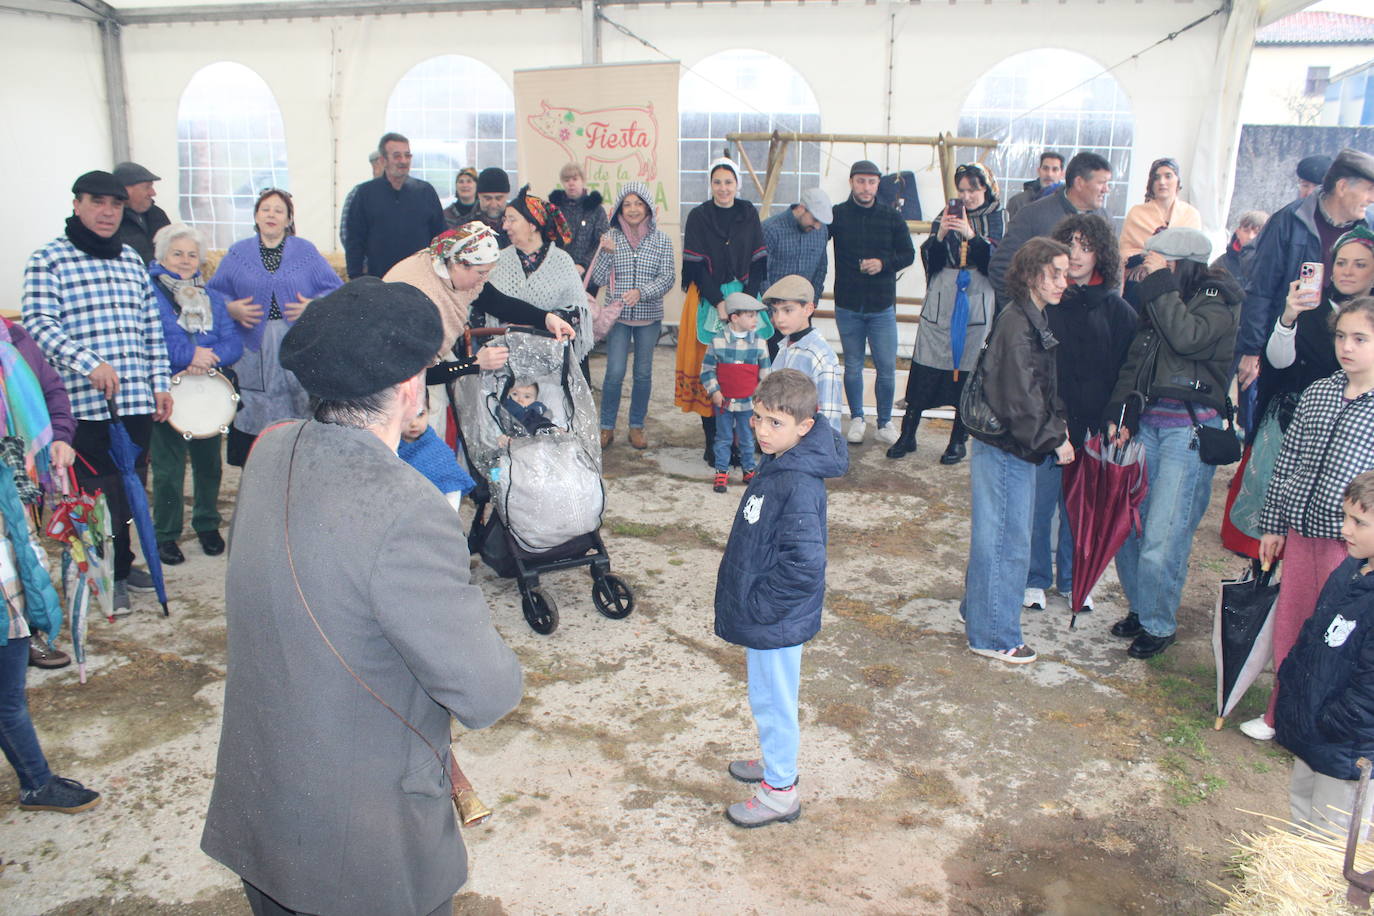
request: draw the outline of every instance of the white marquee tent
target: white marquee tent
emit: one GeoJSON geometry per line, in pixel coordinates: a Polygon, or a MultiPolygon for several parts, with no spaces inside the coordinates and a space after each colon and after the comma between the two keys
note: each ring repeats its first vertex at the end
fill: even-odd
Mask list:
{"type": "MultiPolygon", "coordinates": [[[[178,157],[178,111],[191,80],[208,65],[224,61],[240,63],[263,80],[280,110],[286,170],[297,201],[299,231],[325,249],[335,247],[338,208],[349,188],[367,175],[364,157],[387,127],[387,108],[399,80],[426,59],[457,53],[486,65],[509,87],[515,69],[672,58],[688,69],[714,53],[740,48],[765,52],[790,64],[813,94],[824,131],[853,133],[953,133],[978,78],[1014,54],[1048,48],[1077,52],[1111,73],[1129,102],[1134,119],[1129,170],[1119,194],[1138,200],[1149,160],[1167,154],[1182,161],[1189,197],[1201,208],[1210,230],[1223,229],[1238,133],[1237,114],[1255,28],[1305,5],[1303,0],[867,0],[677,0],[649,3],[610,3],[591,0],[273,0],[152,6],[136,0],[0,0],[6,52],[0,60],[0,83],[10,138],[2,154],[12,183],[11,217],[0,230],[0,279],[15,301],[28,252],[59,232],[70,203],[69,183],[80,172],[132,157],[162,176],[159,203],[175,218],[188,174],[178,157]]],[[[844,193],[844,163],[878,152],[856,146],[827,149],[819,181],[837,197],[844,193]]]]}

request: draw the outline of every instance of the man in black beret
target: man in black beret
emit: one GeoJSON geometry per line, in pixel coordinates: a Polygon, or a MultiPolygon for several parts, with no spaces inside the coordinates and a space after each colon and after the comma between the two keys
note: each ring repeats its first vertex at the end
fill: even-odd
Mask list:
{"type": "Polygon", "coordinates": [[[511,187],[508,173],[503,168],[489,167],[480,172],[477,180],[478,216],[497,236],[499,247],[505,249],[510,243],[503,226],[504,212],[507,206],[511,187]]]}
{"type": "Polygon", "coordinates": [[[1319,189],[1332,161],[1330,157],[1323,155],[1313,155],[1302,158],[1298,163],[1295,170],[1298,181],[1298,199],[1306,198],[1319,189]]]}
{"type": "Polygon", "coordinates": [[[434,303],[413,286],[363,277],[313,302],[284,339],[280,358],[312,396],[313,418],[272,427],[262,434],[244,468],[230,543],[225,595],[229,659],[216,777],[201,844],[204,851],[242,877],[253,912],[371,916],[382,913],[447,914],[466,876],[466,856],[450,798],[448,755],[451,716],[468,728],[487,727],[514,708],[523,694],[520,664],[492,626],[483,593],[469,582],[468,552],[460,520],[438,489],[396,456],[401,431],[424,407],[424,374],[444,335],[434,303]]]}
{"type": "Polygon", "coordinates": [[[131,612],[128,590],[152,590],[153,583],[148,571],[134,568],[129,531],[130,513],[120,472],[110,459],[108,400],[113,400],[131,438],[141,451],[137,468],[145,476],[152,423],[166,420],[171,411],[169,363],[158,302],[142,258],[117,237],[128,194],[124,185],[111,173],[93,170],[78,177],[73,185],[73,215],[67,218],[64,234],[34,252],[25,267],[22,300],[22,322],[49,362],[57,369],[69,394],[77,427],[72,446],[85,460],[75,464],[76,477],[85,491],[103,490],[109,499],[114,533],[114,614],[121,617],[131,612]]]}

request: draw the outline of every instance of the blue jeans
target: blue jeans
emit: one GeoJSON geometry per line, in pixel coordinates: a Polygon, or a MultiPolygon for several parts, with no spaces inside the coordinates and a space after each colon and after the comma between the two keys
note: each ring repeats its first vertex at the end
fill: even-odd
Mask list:
{"type": "Polygon", "coordinates": [[[34,791],[46,785],[52,776],[31,721],[26,700],[26,677],[29,655],[30,638],[9,639],[5,646],[0,646],[0,747],[17,774],[22,791],[34,791]]]}
{"type": "Polygon", "coordinates": [[[713,445],[714,465],[716,472],[727,472],[730,466],[731,453],[737,437],[739,458],[742,469],[746,472],[754,471],[756,460],[754,449],[754,439],[750,422],[752,411],[724,411],[716,408],[715,438],[713,445]]]}
{"type": "Polygon", "coordinates": [[[785,788],[796,782],[800,733],[798,715],[800,665],[803,645],[767,650],[746,649],[748,692],[751,710],[758,732],[766,783],[776,788],[785,788]]]}
{"type": "MultiPolygon", "coordinates": [[[[1178,607],[1187,572],[1194,534],[1207,508],[1211,494],[1211,484],[1215,468],[1200,461],[1198,451],[1189,447],[1194,435],[1191,427],[1159,428],[1142,424],[1136,437],[1144,443],[1148,470],[1149,491],[1141,505],[1142,533],[1139,537],[1132,531],[1116,556],[1116,569],[1131,610],[1137,614],[1145,631],[1158,638],[1176,633],[1178,607]]],[[[1221,427],[1221,418],[1212,418],[1205,425],[1221,427]]]]}
{"type": "Polygon", "coordinates": [[[1020,623],[1023,593],[1030,565],[1031,524],[1035,495],[1036,465],[975,439],[971,443],[970,477],[972,498],[971,543],[965,579],[965,594],[960,608],[970,648],[1005,650],[1023,645],[1020,623]]]}
{"type": "Polygon", "coordinates": [[[1056,581],[1053,574],[1056,566],[1059,593],[1069,595],[1072,585],[1073,541],[1062,490],[1063,468],[1050,460],[1036,468],[1035,497],[1031,538],[1030,568],[1026,583],[1027,588],[1047,589],[1056,581]],[[1058,533],[1052,546],[1052,534],[1056,513],[1058,514],[1058,533]]]}
{"type": "Polygon", "coordinates": [[[653,354],[661,332],[661,320],[642,326],[631,326],[616,322],[606,337],[606,368],[603,382],[600,425],[602,429],[614,429],[619,410],[625,371],[631,347],[634,353],[634,362],[629,421],[630,428],[643,428],[645,421],[651,392],[653,354]]]}
{"type": "Polygon", "coordinates": [[[890,423],[895,387],[895,365],[898,343],[895,305],[881,311],[864,313],[836,307],[835,320],[840,335],[844,364],[844,387],[851,417],[864,418],[863,393],[863,373],[866,344],[871,353],[876,372],[875,395],[879,427],[890,423]]]}

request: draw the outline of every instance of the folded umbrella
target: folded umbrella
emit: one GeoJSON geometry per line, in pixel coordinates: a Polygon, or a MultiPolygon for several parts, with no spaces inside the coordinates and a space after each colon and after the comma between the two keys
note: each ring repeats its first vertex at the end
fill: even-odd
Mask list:
{"type": "Polygon", "coordinates": [[[43,533],[63,544],[61,566],[63,597],[66,602],[73,652],[82,684],[86,678],[86,636],[91,600],[95,598],[107,618],[113,621],[113,578],[111,566],[112,550],[108,505],[102,492],[84,493],[75,483],[74,474],[68,468],[67,477],[58,477],[64,491],[51,512],[43,533]]]}
{"type": "Polygon", "coordinates": [[[1074,545],[1072,583],[1073,607],[1072,626],[1102,574],[1133,529],[1139,531],[1141,524],[1139,508],[1149,489],[1144,446],[1134,439],[1119,447],[1105,442],[1100,434],[1087,441],[1073,462],[1065,467],[1063,473],[1063,492],[1074,545]]]}
{"type": "Polygon", "coordinates": [[[1280,587],[1271,581],[1273,571],[1262,569],[1256,559],[1240,577],[1223,581],[1220,588],[1213,629],[1213,645],[1217,676],[1217,716],[1213,728],[1222,729],[1225,720],[1272,658],[1273,609],[1280,587]]]}
{"type": "MultiPolygon", "coordinates": [[[[971,280],[967,267],[961,267],[956,278],[956,293],[954,306],[950,322],[950,342],[954,379],[958,379],[960,365],[965,347],[967,336],[967,327],[970,309],[968,290],[971,280]]],[[[966,243],[963,247],[966,253],[966,243]]]]}
{"type": "Polygon", "coordinates": [[[169,612],[163,572],[153,523],[150,512],[146,490],[134,467],[141,451],[132,440],[119,415],[113,400],[106,400],[111,417],[110,434],[110,457],[120,472],[131,517],[137,529],[142,552],[165,616],[169,616],[169,612]]]}

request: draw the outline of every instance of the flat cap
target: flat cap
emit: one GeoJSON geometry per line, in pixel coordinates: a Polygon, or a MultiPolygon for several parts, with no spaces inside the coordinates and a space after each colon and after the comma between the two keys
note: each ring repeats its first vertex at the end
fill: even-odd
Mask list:
{"type": "Polygon", "coordinates": [[[1191,260],[1207,265],[1209,261],[1211,250],[1211,242],[1204,233],[1197,229],[1188,227],[1169,227],[1149,238],[1144,245],[1145,250],[1154,252],[1169,260],[1191,260]]]}
{"type": "Polygon", "coordinates": [[[495,167],[489,167],[481,171],[477,178],[477,193],[509,193],[511,189],[508,173],[503,169],[495,167]]]}
{"type": "Polygon", "coordinates": [[[765,302],[776,301],[793,301],[801,303],[814,303],[816,299],[816,291],[811,281],[804,277],[794,274],[785,276],[770,286],[764,293],[763,298],[765,302]]]}
{"type": "Polygon", "coordinates": [[[760,301],[749,295],[740,291],[736,291],[727,295],[722,303],[727,315],[737,312],[764,310],[765,306],[760,301]]]}
{"type": "Polygon", "coordinates": [[[824,225],[830,225],[833,218],[832,204],[829,198],[821,188],[815,187],[803,191],[800,197],[800,202],[811,214],[817,220],[824,225]]]}
{"type": "Polygon", "coordinates": [[[858,160],[851,166],[850,175],[851,178],[857,175],[872,175],[881,177],[882,172],[874,162],[867,160],[858,160]]]}
{"type": "Polygon", "coordinates": [[[423,292],[407,283],[388,283],[374,277],[361,277],[312,302],[284,338],[280,353],[281,366],[293,372],[310,395],[329,400],[351,400],[372,395],[421,373],[432,361],[443,340],[443,325],[437,308],[423,292]]]}
{"type": "Polygon", "coordinates": [[[114,178],[122,184],[127,186],[144,182],[157,181],[162,179],[142,165],[129,161],[125,161],[116,165],[113,171],[114,178]]]}
{"type": "Polygon", "coordinates": [[[77,195],[84,193],[94,195],[112,196],[120,200],[128,200],[128,195],[123,183],[119,181],[110,173],[99,170],[94,170],[83,174],[76,179],[72,187],[72,194],[77,195]]]}
{"type": "Polygon", "coordinates": [[[1374,157],[1365,152],[1350,148],[1343,148],[1331,163],[1331,169],[1339,169],[1342,178],[1350,175],[1374,182],[1374,157]]]}
{"type": "Polygon", "coordinates": [[[1299,161],[1296,168],[1296,174],[1299,179],[1314,184],[1320,184],[1332,162],[1331,158],[1323,155],[1312,155],[1304,158],[1299,161]]]}

